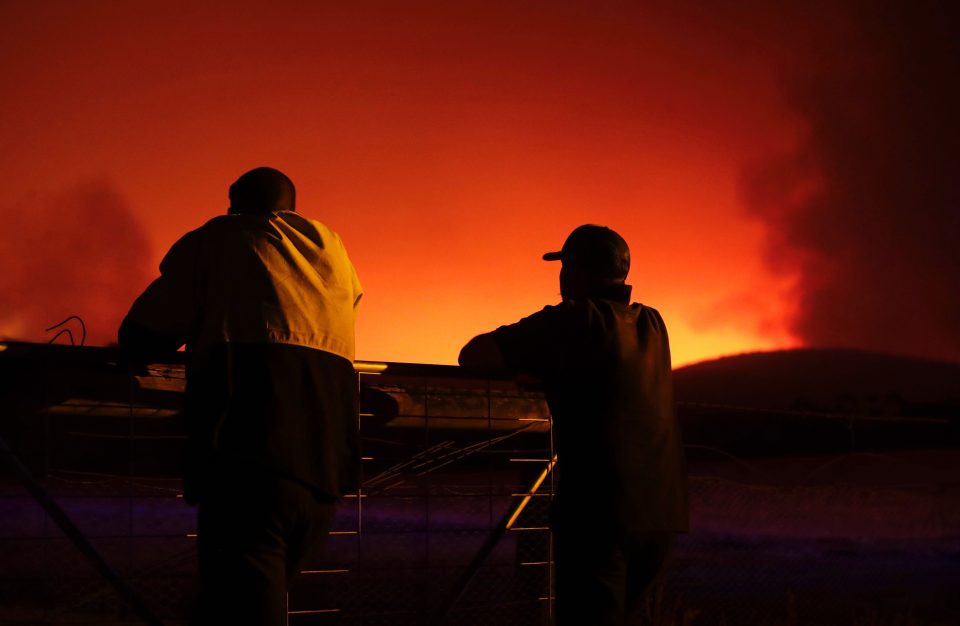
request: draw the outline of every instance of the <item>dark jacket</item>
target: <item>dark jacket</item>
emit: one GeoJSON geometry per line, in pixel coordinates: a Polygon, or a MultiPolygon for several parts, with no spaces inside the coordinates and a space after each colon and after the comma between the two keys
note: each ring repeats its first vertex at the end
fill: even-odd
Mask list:
{"type": "Polygon", "coordinates": [[[532,375],[542,380],[553,419],[557,447],[559,482],[553,510],[554,527],[583,526],[596,531],[687,531],[688,517],[685,463],[673,398],[669,342],[664,322],[656,309],[629,301],[629,286],[626,291],[606,297],[579,298],[546,308],[514,324],[498,328],[493,334],[507,364],[514,372],[532,375]]]}

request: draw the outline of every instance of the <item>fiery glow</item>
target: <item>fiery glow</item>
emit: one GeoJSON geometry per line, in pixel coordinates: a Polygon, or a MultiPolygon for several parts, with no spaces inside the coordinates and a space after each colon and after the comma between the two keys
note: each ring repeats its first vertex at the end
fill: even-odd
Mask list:
{"type": "Polygon", "coordinates": [[[297,182],[299,210],[340,232],[366,288],[358,332],[358,358],[451,364],[465,340],[558,301],[557,267],[538,260],[580,223],[606,224],[620,231],[632,246],[634,298],[661,309],[671,331],[675,363],[681,364],[722,354],[794,345],[796,268],[769,264],[769,230],[745,205],[742,176],[747,165],[800,146],[808,128],[786,101],[778,84],[788,50],[811,50],[802,19],[719,2],[711,9],[604,8],[592,3],[265,3],[237,2],[219,8],[185,3],[132,4],[118,1],[96,5],[4,3],[0,10],[1,85],[0,170],[6,174],[0,204],[7,227],[0,239],[3,336],[45,341],[42,329],[75,312],[85,317],[93,344],[109,342],[133,294],[149,280],[165,250],[184,232],[225,211],[227,185],[244,170],[261,165],[277,166],[297,182]]]}

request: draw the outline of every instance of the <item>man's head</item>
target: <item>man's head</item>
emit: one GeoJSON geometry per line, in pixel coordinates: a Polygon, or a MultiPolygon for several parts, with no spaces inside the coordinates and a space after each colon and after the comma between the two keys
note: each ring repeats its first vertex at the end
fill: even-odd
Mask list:
{"type": "Polygon", "coordinates": [[[278,170],[267,167],[261,167],[249,171],[238,178],[229,188],[230,207],[228,211],[231,214],[255,214],[264,215],[280,211],[295,211],[295,187],[292,181],[284,174],[278,170]]]}
{"type": "Polygon", "coordinates": [[[562,261],[560,277],[561,294],[564,299],[586,296],[613,285],[623,285],[630,269],[630,252],[625,240],[612,229],[602,226],[587,224],[578,227],[571,232],[560,251],[543,254],[543,259],[550,261],[558,260],[562,261]]]}

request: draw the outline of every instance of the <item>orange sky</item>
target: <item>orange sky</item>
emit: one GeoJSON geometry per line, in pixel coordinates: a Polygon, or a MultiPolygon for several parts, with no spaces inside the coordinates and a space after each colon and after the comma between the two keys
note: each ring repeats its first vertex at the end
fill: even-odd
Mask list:
{"type": "Polygon", "coordinates": [[[214,10],[185,2],[0,4],[0,143],[0,207],[9,226],[0,241],[5,273],[26,276],[3,294],[0,335],[43,341],[43,328],[76,311],[85,316],[93,344],[111,340],[120,317],[142,284],[105,288],[100,298],[85,288],[130,254],[152,271],[177,236],[227,209],[226,188],[242,171],[264,164],[284,170],[298,185],[298,209],[340,232],[366,289],[358,330],[358,359],[452,363],[466,339],[558,301],[557,265],[540,262],[542,252],[558,248],[571,228],[586,222],[611,225],[632,245],[634,298],[661,309],[671,329],[675,364],[793,343],[783,323],[791,277],[772,275],[762,259],[763,226],[746,215],[738,185],[745,164],[791,147],[804,129],[780,98],[777,80],[777,50],[787,46],[769,29],[760,29],[747,9],[669,10],[657,2],[640,9],[596,2],[300,3],[229,2],[214,10]],[[73,196],[92,185],[114,200],[120,213],[65,216],[73,196]],[[38,281],[53,274],[70,277],[70,289],[50,288],[41,308],[38,281]],[[86,261],[117,242],[120,259],[98,264],[86,261]],[[50,262],[36,269],[28,258],[37,252],[50,262]],[[69,233],[43,234],[69,222],[69,233]]]}

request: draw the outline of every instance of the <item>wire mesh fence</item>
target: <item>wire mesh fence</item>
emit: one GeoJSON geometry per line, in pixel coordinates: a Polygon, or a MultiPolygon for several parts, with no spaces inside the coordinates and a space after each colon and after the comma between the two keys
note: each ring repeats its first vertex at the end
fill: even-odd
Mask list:
{"type": "MultiPolygon", "coordinates": [[[[468,379],[454,368],[397,366],[362,374],[363,489],[340,502],[335,529],[324,548],[295,583],[289,595],[290,625],[551,624],[551,553],[546,521],[552,484],[549,418],[541,395],[510,382],[468,379]]],[[[831,445],[754,454],[731,443],[729,431],[758,418],[736,409],[716,409],[706,429],[703,411],[680,407],[690,457],[691,533],[679,537],[669,570],[647,606],[648,622],[655,625],[847,624],[869,626],[957,623],[960,602],[960,453],[954,439],[864,448],[864,437],[831,440],[831,445]]],[[[0,352],[3,406],[0,433],[14,454],[118,576],[128,583],[163,624],[185,624],[196,594],[195,511],[181,501],[179,473],[184,427],[178,410],[184,377],[181,366],[152,367],[132,378],[108,350],[23,347],[0,352]]],[[[5,463],[0,475],[0,624],[135,624],[143,621],[5,463]]],[[[835,429],[820,424],[807,430],[830,435],[835,429]]]]}

